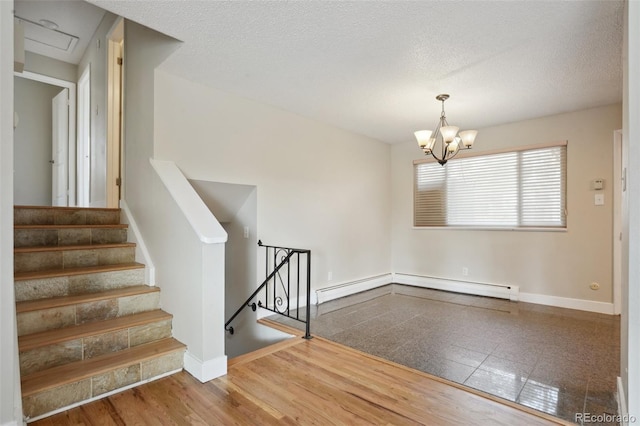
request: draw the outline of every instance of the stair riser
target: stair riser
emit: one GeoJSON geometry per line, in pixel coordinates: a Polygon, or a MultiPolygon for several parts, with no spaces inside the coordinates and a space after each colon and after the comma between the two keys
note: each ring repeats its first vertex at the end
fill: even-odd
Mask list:
{"type": "Polygon", "coordinates": [[[62,410],[85,403],[163,376],[182,369],[185,347],[171,337],[172,329],[171,316],[160,310],[160,293],[156,287],[132,288],[145,284],[145,269],[135,262],[135,249],[133,245],[113,246],[127,241],[127,227],[120,225],[120,211],[112,209],[95,209],[16,207],[14,211],[14,248],[25,248],[14,252],[14,282],[19,342],[23,411],[27,419],[42,418],[62,410]],[[86,293],[100,293],[86,298],[86,293]]]}
{"type": "Polygon", "coordinates": [[[29,418],[39,416],[72,405],[76,405],[92,398],[98,398],[116,390],[129,387],[143,381],[154,380],[170,372],[182,369],[184,350],[173,352],[98,375],[76,382],[49,389],[23,398],[23,414],[29,418]]]}
{"type": "Polygon", "coordinates": [[[127,230],[124,228],[74,228],[70,229],[14,229],[14,247],[28,247],[61,246],[99,244],[122,243],[126,241],[127,237],[127,230]]]}
{"type": "Polygon", "coordinates": [[[87,250],[71,250],[16,253],[14,256],[14,271],[18,273],[48,270],[105,265],[112,265],[122,263],[131,263],[135,261],[135,247],[117,247],[115,248],[99,248],[87,250]]]}
{"type": "Polygon", "coordinates": [[[104,300],[35,311],[17,313],[17,320],[18,336],[90,322],[115,318],[127,315],[159,309],[159,292],[104,300]]]}
{"type": "Polygon", "coordinates": [[[113,331],[98,335],[75,339],[21,352],[19,354],[21,374],[26,375],[49,368],[69,363],[91,358],[126,349],[157,340],[171,337],[171,319],[113,331]]]}
{"type": "Polygon", "coordinates": [[[144,284],[145,276],[144,268],[126,270],[87,274],[72,276],[67,276],[19,281],[15,281],[15,297],[17,302],[53,297],[67,296],[85,293],[92,293],[131,286],[144,284]]]}
{"type": "Polygon", "coordinates": [[[82,225],[84,224],[95,225],[120,224],[120,210],[98,210],[76,209],[57,209],[35,208],[14,208],[14,221],[15,225],[82,225]]]}

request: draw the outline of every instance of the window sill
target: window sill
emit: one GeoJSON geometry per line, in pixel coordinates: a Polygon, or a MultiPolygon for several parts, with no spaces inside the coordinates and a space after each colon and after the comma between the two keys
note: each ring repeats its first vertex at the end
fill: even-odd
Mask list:
{"type": "Polygon", "coordinates": [[[412,228],[415,230],[460,230],[483,231],[513,231],[536,232],[566,232],[569,230],[566,228],[534,227],[483,227],[461,226],[436,226],[424,227],[413,226],[412,228]]]}

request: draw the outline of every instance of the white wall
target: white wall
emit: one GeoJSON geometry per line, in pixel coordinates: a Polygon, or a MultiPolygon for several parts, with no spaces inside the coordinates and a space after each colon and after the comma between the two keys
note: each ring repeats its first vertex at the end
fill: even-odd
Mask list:
{"type": "Polygon", "coordinates": [[[17,347],[14,288],[13,283],[13,93],[13,1],[1,1],[0,6],[0,59],[0,146],[0,215],[0,338],[1,342],[0,347],[0,425],[16,425],[22,422],[22,415],[17,347]]]}
{"type": "Polygon", "coordinates": [[[106,36],[118,16],[106,12],[100,24],[96,30],[77,68],[77,75],[74,81],[78,81],[87,66],[91,66],[91,134],[90,191],[90,199],[89,206],[94,207],[106,207],[106,178],[107,156],[107,53],[108,49],[106,36]]]}
{"type": "Polygon", "coordinates": [[[394,146],[392,150],[392,234],[393,272],[497,284],[519,285],[520,292],[612,303],[612,172],[613,132],[622,126],[621,105],[608,106],[493,127],[480,130],[474,149],[478,151],[568,140],[568,209],[568,232],[507,231],[436,229],[413,229],[413,160],[424,157],[414,141],[394,146]],[[596,178],[605,179],[605,206],[594,206],[594,191],[590,189],[590,181],[596,178]],[[589,290],[592,280],[601,284],[600,291],[589,290]],[[468,267],[468,276],[462,276],[462,266],[468,267]]]}
{"type": "Polygon", "coordinates": [[[390,186],[389,145],[316,122],[288,112],[207,87],[158,71],[156,75],[155,158],[175,161],[188,178],[258,186],[258,210],[257,237],[267,244],[312,250],[312,286],[317,289],[338,283],[347,282],[390,272],[390,186]],[[331,270],[334,280],[327,280],[331,270]]]}
{"type": "Polygon", "coordinates": [[[224,353],[224,272],[220,266],[224,264],[224,244],[203,244],[195,233],[193,228],[149,163],[149,159],[154,157],[154,70],[180,43],[173,39],[130,21],[125,21],[124,132],[125,200],[136,222],[156,269],[156,285],[161,288],[161,307],[173,315],[173,336],[188,346],[185,358],[185,368],[200,380],[207,380],[226,373],[226,357],[224,353]],[[211,263],[214,258],[219,259],[219,263],[211,263]],[[215,277],[207,282],[205,277],[215,277]]]}
{"type": "MultiPolygon", "coordinates": [[[[231,220],[223,225],[228,234],[225,257],[225,320],[227,320],[255,290],[260,282],[256,279],[257,271],[258,256],[264,256],[264,249],[258,249],[256,232],[257,220],[257,191],[254,187],[246,198],[244,203],[240,206],[231,220]],[[245,226],[249,230],[247,238],[243,237],[245,226]]],[[[226,333],[225,352],[228,357],[233,357],[259,349],[287,338],[287,335],[276,330],[257,324],[257,313],[246,307],[242,312],[231,324],[234,328],[234,334],[226,333]]],[[[228,185],[232,187],[240,185],[228,185]]]]}
{"type": "Polygon", "coordinates": [[[26,51],[25,54],[25,64],[24,69],[31,72],[56,78],[62,80],[72,82],[77,82],[78,74],[78,69],[77,65],[61,61],[30,52],[26,51]]]}
{"type": "Polygon", "coordinates": [[[19,205],[51,205],[52,197],[52,167],[50,163],[52,156],[52,100],[63,88],[44,83],[15,76],[14,81],[14,105],[19,117],[19,124],[14,133],[14,204],[19,205]]]}

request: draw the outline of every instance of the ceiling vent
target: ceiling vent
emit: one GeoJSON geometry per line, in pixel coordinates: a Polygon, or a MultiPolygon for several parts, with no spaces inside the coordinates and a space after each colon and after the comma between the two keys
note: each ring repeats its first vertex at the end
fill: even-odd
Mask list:
{"type": "Polygon", "coordinates": [[[16,16],[14,19],[22,22],[24,30],[24,46],[25,50],[44,55],[49,55],[47,54],[52,51],[72,53],[79,40],[78,37],[62,32],[52,28],[48,28],[41,24],[22,18],[16,16]]]}

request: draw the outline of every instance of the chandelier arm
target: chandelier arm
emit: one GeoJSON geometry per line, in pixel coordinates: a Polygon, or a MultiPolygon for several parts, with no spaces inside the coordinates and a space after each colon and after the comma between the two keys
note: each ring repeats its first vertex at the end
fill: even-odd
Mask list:
{"type": "MultiPolygon", "coordinates": [[[[440,158],[446,162],[447,146],[443,136],[439,132],[438,134],[440,138],[441,142],[441,155],[443,156],[440,158]]],[[[446,118],[443,113],[443,116],[441,117],[438,129],[439,130],[443,127],[449,126],[448,125],[446,118]]],[[[443,103],[444,105],[444,100],[443,103]]]]}
{"type": "Polygon", "coordinates": [[[467,150],[471,148],[464,147],[462,148],[458,147],[458,148],[454,153],[454,154],[447,158],[447,161],[453,158],[462,150],[467,150]]]}

